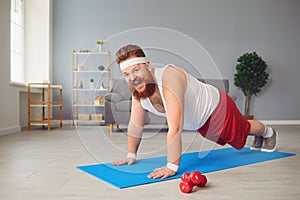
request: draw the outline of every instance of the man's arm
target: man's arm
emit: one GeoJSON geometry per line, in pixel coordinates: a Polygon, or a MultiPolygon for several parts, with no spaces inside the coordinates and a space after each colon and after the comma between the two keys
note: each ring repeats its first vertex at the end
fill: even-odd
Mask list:
{"type": "Polygon", "coordinates": [[[186,87],[186,78],[184,73],[180,69],[172,67],[166,68],[166,73],[163,77],[163,86],[164,84],[163,94],[166,101],[167,113],[167,118],[169,129],[167,136],[168,162],[179,165],[180,161],[181,153],[181,135],[184,118],[184,95],[186,87]]]}
{"type": "Polygon", "coordinates": [[[132,98],[131,117],[128,126],[128,155],[126,158],[112,163],[114,165],[122,165],[127,164],[129,165],[135,163],[136,159],[136,155],[139,147],[143,131],[145,115],[145,111],[141,105],[140,101],[135,99],[133,96],[132,98]]]}
{"type": "Polygon", "coordinates": [[[130,121],[128,125],[128,152],[131,153],[136,154],[140,143],[143,131],[144,125],[145,116],[146,112],[143,108],[139,100],[138,100],[133,97],[132,98],[132,104],[130,121]]]}
{"type": "MultiPolygon", "coordinates": [[[[169,67],[164,71],[163,78],[163,95],[166,101],[167,119],[169,130],[167,134],[167,153],[168,165],[172,165],[178,166],[180,163],[181,154],[182,150],[181,139],[181,135],[184,119],[184,95],[186,88],[186,83],[187,81],[185,73],[181,69],[173,67],[169,67]]],[[[176,174],[176,169],[175,171],[167,167],[156,169],[156,170],[147,176],[150,178],[161,178],[159,177],[165,178],[176,174]]]]}

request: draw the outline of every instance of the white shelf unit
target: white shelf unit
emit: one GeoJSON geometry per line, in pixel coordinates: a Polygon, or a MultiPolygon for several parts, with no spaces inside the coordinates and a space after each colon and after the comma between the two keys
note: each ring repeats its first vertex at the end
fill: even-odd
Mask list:
{"type": "Polygon", "coordinates": [[[109,90],[110,73],[111,55],[109,51],[105,52],[81,52],[73,51],[72,58],[72,117],[73,125],[91,125],[104,124],[104,96],[109,90]],[[91,80],[94,82],[91,85],[91,80]]]}

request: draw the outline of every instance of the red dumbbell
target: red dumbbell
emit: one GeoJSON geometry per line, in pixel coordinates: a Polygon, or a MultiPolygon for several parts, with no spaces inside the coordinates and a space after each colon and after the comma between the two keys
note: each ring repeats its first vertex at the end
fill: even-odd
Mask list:
{"type": "Polygon", "coordinates": [[[184,173],[183,175],[182,173],[181,180],[184,182],[190,182],[191,183],[190,177],[190,173],[184,173]]]}
{"type": "Polygon", "coordinates": [[[199,172],[192,172],[190,173],[185,173],[181,176],[181,180],[182,180],[179,186],[181,191],[184,193],[190,193],[195,185],[200,184],[201,180],[200,181],[201,173],[199,172]]]}
{"type": "Polygon", "coordinates": [[[207,179],[205,175],[202,175],[201,180],[199,184],[196,185],[199,187],[204,187],[206,185],[207,181],[207,179]]]}
{"type": "Polygon", "coordinates": [[[200,187],[204,187],[206,185],[207,181],[207,179],[205,175],[203,175],[198,171],[193,171],[195,172],[188,173],[184,173],[181,177],[181,182],[179,186],[181,191],[184,193],[190,193],[192,191],[194,186],[200,187]]]}
{"type": "Polygon", "coordinates": [[[191,172],[189,175],[189,179],[194,186],[197,185],[201,183],[202,175],[199,171],[193,171],[195,172],[191,172]]]}
{"type": "Polygon", "coordinates": [[[190,193],[192,191],[193,187],[193,185],[189,182],[182,181],[179,186],[181,191],[184,193],[190,193]]]}

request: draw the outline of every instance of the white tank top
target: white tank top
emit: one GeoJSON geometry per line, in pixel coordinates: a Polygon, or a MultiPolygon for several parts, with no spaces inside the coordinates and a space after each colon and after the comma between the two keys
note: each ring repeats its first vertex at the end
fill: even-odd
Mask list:
{"type": "MultiPolygon", "coordinates": [[[[199,81],[196,78],[185,72],[187,79],[187,87],[184,96],[184,119],[183,130],[197,130],[202,127],[215,109],[219,103],[219,99],[220,95],[218,89],[211,85],[206,84],[199,81]]],[[[149,98],[141,99],[141,104],[144,109],[157,115],[167,117],[167,109],[164,97],[163,98],[162,79],[163,72],[169,65],[164,66],[166,67],[160,68],[156,68],[155,72],[155,76],[158,83],[159,91],[162,98],[163,104],[165,109],[165,113],[162,113],[156,110],[152,104],[149,98]]]]}

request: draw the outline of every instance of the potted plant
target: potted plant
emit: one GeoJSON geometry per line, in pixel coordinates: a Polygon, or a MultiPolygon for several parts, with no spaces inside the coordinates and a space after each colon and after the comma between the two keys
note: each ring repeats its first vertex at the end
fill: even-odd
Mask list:
{"type": "Polygon", "coordinates": [[[97,42],[99,49],[100,54],[102,51],[102,45],[104,44],[104,40],[98,40],[97,42]]]}
{"type": "Polygon", "coordinates": [[[251,98],[253,94],[256,95],[261,91],[261,88],[267,84],[269,76],[268,72],[266,71],[267,67],[268,67],[266,63],[256,52],[251,52],[253,53],[245,53],[237,59],[238,62],[236,66],[236,72],[234,75],[234,85],[242,89],[243,92],[245,96],[245,99],[244,114],[247,119],[253,119],[253,116],[250,115],[250,112],[251,98]]]}

